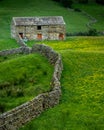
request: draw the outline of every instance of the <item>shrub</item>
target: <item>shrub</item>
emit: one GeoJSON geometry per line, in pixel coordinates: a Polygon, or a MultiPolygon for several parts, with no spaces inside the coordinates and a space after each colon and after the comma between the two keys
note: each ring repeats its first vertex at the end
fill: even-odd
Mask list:
{"type": "Polygon", "coordinates": [[[97,36],[98,34],[97,30],[95,29],[90,29],[88,32],[88,36],[97,36]]]}
{"type": "Polygon", "coordinates": [[[104,35],[100,33],[102,32],[99,32],[95,29],[89,29],[89,31],[87,32],[80,32],[70,33],[66,33],[66,36],[93,36],[104,35]]]}
{"type": "Polygon", "coordinates": [[[74,33],[66,33],[66,36],[88,36],[88,32],[76,32],[74,33]]]}

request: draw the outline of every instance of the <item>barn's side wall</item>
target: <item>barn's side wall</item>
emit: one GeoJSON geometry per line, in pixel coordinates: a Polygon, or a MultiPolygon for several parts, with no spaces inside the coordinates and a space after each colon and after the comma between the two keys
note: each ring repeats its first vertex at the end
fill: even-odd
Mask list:
{"type": "Polygon", "coordinates": [[[12,27],[13,25],[12,30],[12,36],[16,39],[18,38],[18,34],[21,33],[23,33],[24,37],[25,37],[30,40],[46,40],[44,39],[49,40],[60,40],[59,37],[60,34],[63,34],[64,35],[63,40],[65,39],[65,25],[41,25],[41,29],[39,30],[38,31],[37,26],[16,26],[15,28],[13,24],[12,27]],[[39,39],[38,34],[41,34],[42,36],[42,38],[40,38],[39,39]]]}
{"type": "Polygon", "coordinates": [[[16,27],[13,20],[12,19],[11,26],[11,38],[17,39],[16,38],[16,27]]]}
{"type": "Polygon", "coordinates": [[[63,67],[62,63],[61,56],[49,47],[42,44],[35,44],[32,48],[24,47],[23,47],[16,49],[2,51],[0,52],[0,56],[7,55],[22,53],[27,53],[25,54],[34,53],[39,53],[47,58],[50,63],[54,65],[54,73],[53,73],[51,85],[52,85],[52,90],[49,92],[43,93],[34,98],[34,99],[23,104],[22,105],[15,108],[10,111],[4,113],[0,115],[0,130],[16,130],[22,126],[23,125],[30,121],[34,118],[40,115],[41,113],[42,112],[48,108],[53,107],[57,104],[59,103],[60,98],[61,94],[61,90],[60,79],[63,67]]]}

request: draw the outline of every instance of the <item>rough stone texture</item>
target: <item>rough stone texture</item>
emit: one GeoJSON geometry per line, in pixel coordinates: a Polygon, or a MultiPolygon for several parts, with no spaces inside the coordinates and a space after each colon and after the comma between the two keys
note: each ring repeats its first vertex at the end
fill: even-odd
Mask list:
{"type": "Polygon", "coordinates": [[[55,64],[58,59],[59,55],[58,53],[57,53],[49,47],[43,44],[35,44],[32,48],[32,53],[36,52],[41,54],[47,58],[51,64],[55,64]]]}
{"type": "Polygon", "coordinates": [[[31,48],[22,46],[22,47],[14,49],[6,50],[0,51],[0,56],[3,56],[17,54],[27,54],[31,53],[31,48]]]}
{"type": "Polygon", "coordinates": [[[0,130],[16,130],[18,129],[25,124],[38,116],[45,110],[49,108],[53,107],[59,103],[60,98],[61,94],[61,90],[60,79],[63,67],[62,63],[61,56],[49,47],[43,44],[36,44],[31,48],[23,46],[19,48],[15,49],[8,50],[2,51],[0,52],[0,56],[2,56],[14,54],[23,53],[27,54],[32,53],[39,53],[46,57],[49,61],[50,63],[54,65],[54,72],[52,78],[52,83],[51,81],[52,88],[50,92],[43,93],[39,95],[30,101],[27,102],[11,110],[0,115],[0,130]]]}
{"type": "Polygon", "coordinates": [[[64,20],[62,16],[46,16],[42,17],[13,17],[11,25],[11,37],[17,40],[18,40],[18,36],[20,33],[20,35],[24,40],[25,36],[28,40],[42,40],[46,39],[51,40],[64,40],[65,38],[65,24],[64,20]]]}
{"type": "Polygon", "coordinates": [[[22,46],[26,47],[27,46],[23,40],[20,36],[21,35],[17,35],[17,41],[20,46],[22,46]]]}

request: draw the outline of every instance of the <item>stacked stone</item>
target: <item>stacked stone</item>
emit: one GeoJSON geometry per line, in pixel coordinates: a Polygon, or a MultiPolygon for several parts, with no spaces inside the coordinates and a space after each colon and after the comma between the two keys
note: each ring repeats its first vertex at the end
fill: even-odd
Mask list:
{"type": "Polygon", "coordinates": [[[51,64],[55,65],[56,61],[58,60],[59,54],[54,51],[53,49],[48,46],[47,46],[44,44],[35,44],[32,48],[32,53],[36,52],[41,54],[42,55],[46,57],[51,64]]]}
{"type": "Polygon", "coordinates": [[[40,114],[43,110],[43,97],[42,95],[38,95],[37,97],[30,101],[25,103],[20,106],[13,109],[12,110],[5,113],[1,115],[0,116],[0,130],[13,130],[17,129],[23,125],[27,122],[31,120],[31,119],[36,117],[40,115],[40,114]]]}
{"type": "Polygon", "coordinates": [[[52,49],[49,47],[43,44],[36,44],[31,48],[27,47],[23,47],[16,49],[8,50],[1,52],[0,51],[0,56],[11,54],[22,53],[27,53],[25,54],[34,53],[39,53],[46,57],[50,63],[54,65],[54,71],[51,84],[52,86],[52,90],[51,88],[50,92],[44,93],[41,94],[36,97],[32,100],[23,104],[22,105],[15,108],[10,111],[4,113],[0,115],[0,130],[16,130],[25,124],[30,121],[34,118],[40,115],[40,113],[49,108],[53,107],[58,104],[60,99],[61,93],[61,89],[60,80],[63,67],[62,63],[61,56],[52,49]]]}
{"type": "Polygon", "coordinates": [[[27,54],[31,53],[31,48],[27,47],[22,47],[14,49],[0,51],[0,56],[4,56],[16,54],[27,54]]]}
{"type": "Polygon", "coordinates": [[[20,46],[22,46],[26,47],[27,46],[19,34],[17,40],[17,41],[20,46]]]}

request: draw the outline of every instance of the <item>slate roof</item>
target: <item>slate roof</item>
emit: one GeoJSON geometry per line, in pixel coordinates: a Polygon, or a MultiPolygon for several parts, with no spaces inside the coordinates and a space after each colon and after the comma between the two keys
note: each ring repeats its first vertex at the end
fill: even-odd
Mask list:
{"type": "Polygon", "coordinates": [[[62,16],[43,16],[45,17],[41,16],[43,17],[13,17],[13,21],[15,25],[15,26],[24,25],[24,26],[31,25],[64,25],[65,24],[64,20],[62,16]]]}

